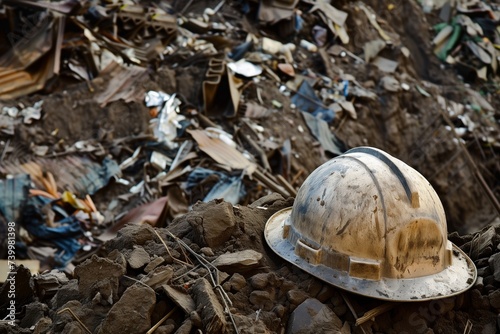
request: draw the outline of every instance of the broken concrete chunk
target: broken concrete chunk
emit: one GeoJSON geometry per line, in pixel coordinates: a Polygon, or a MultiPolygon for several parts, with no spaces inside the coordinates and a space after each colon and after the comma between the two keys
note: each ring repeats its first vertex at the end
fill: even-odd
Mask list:
{"type": "Polygon", "coordinates": [[[212,262],[213,265],[222,270],[230,273],[246,271],[253,269],[259,266],[259,262],[263,256],[262,254],[253,250],[246,250],[238,252],[225,254],[220,256],[212,262]]]}
{"type": "Polygon", "coordinates": [[[250,284],[251,284],[253,288],[261,290],[265,288],[269,283],[269,277],[268,273],[258,273],[250,278],[250,284]]]}
{"type": "Polygon", "coordinates": [[[151,328],[151,317],[156,301],[155,291],[139,283],[128,288],[124,293],[118,302],[114,304],[103,323],[99,333],[104,334],[122,334],[126,333],[131,334],[143,334],[151,328]]]}
{"type": "Polygon", "coordinates": [[[66,285],[69,281],[65,273],[54,269],[50,272],[34,276],[35,287],[39,295],[46,297],[53,296],[62,286],[66,285]]]}
{"type": "Polygon", "coordinates": [[[29,328],[36,325],[38,321],[44,317],[49,311],[48,305],[38,302],[34,302],[25,306],[25,315],[22,319],[20,323],[20,327],[29,328]]]}
{"type": "Polygon", "coordinates": [[[241,333],[250,333],[269,334],[274,333],[270,330],[269,330],[261,319],[256,319],[256,317],[251,315],[250,316],[246,316],[239,314],[233,316],[235,320],[236,326],[241,333]]]}
{"type": "Polygon", "coordinates": [[[162,266],[156,268],[148,274],[148,275],[141,279],[141,281],[149,286],[154,290],[163,284],[164,284],[168,283],[173,276],[174,273],[172,267],[168,266],[162,266]]]}
{"type": "Polygon", "coordinates": [[[245,287],[247,283],[245,277],[238,273],[234,273],[236,274],[233,274],[227,283],[229,284],[231,290],[236,291],[236,292],[239,291],[245,287]]]}
{"type": "Polygon", "coordinates": [[[126,270],[127,266],[127,262],[124,255],[119,251],[116,248],[107,255],[107,258],[115,262],[120,265],[126,270]]]}
{"type": "Polygon", "coordinates": [[[61,308],[63,305],[72,300],[80,300],[80,294],[78,286],[78,280],[74,279],[67,284],[59,288],[57,292],[51,300],[51,304],[50,304],[52,308],[57,309],[61,308]]]}
{"type": "Polygon", "coordinates": [[[148,264],[146,266],[144,269],[144,273],[148,273],[157,267],[165,262],[165,260],[164,258],[160,256],[161,257],[157,257],[154,259],[148,264]]]}
{"type": "Polygon", "coordinates": [[[496,253],[490,257],[488,262],[489,262],[490,269],[493,271],[493,275],[496,282],[500,282],[500,253],[496,253]]]}
{"type": "Polygon", "coordinates": [[[200,249],[200,251],[203,255],[208,256],[213,256],[215,255],[213,251],[210,247],[204,247],[200,249]]]}
{"type": "Polygon", "coordinates": [[[500,290],[496,290],[492,292],[488,295],[488,298],[491,306],[496,309],[499,310],[500,308],[500,290]]]}
{"type": "Polygon", "coordinates": [[[292,305],[298,305],[308,298],[308,294],[305,292],[301,290],[294,289],[287,292],[287,298],[292,305]]]}
{"type": "Polygon", "coordinates": [[[271,310],[273,305],[273,300],[272,302],[271,294],[267,291],[256,290],[252,291],[249,297],[249,300],[251,304],[256,306],[257,308],[267,310],[271,310]]]}
{"type": "Polygon", "coordinates": [[[167,296],[187,314],[189,314],[195,310],[195,304],[193,300],[190,295],[177,289],[165,284],[164,283],[161,287],[167,296]]]}
{"type": "Polygon", "coordinates": [[[197,312],[201,315],[205,332],[211,334],[223,333],[227,331],[227,322],[224,314],[223,307],[217,298],[209,282],[205,279],[201,278],[194,284],[191,290],[191,293],[195,301],[197,312]]]}
{"type": "Polygon", "coordinates": [[[136,247],[129,255],[127,260],[130,267],[134,269],[138,269],[144,266],[148,263],[150,262],[150,257],[148,253],[141,247],[136,247]]]}
{"type": "Polygon", "coordinates": [[[293,312],[288,322],[287,334],[310,333],[338,333],[342,327],[342,322],[330,308],[313,298],[309,298],[297,307],[293,312]]]}
{"type": "Polygon", "coordinates": [[[118,279],[125,274],[125,269],[120,265],[108,259],[99,257],[93,254],[92,258],[87,260],[75,268],[74,275],[78,278],[79,290],[82,296],[92,299],[97,292],[101,292],[101,294],[107,294],[108,290],[112,292],[113,299],[117,300],[118,283],[118,279]]]}
{"type": "Polygon", "coordinates": [[[231,236],[236,229],[233,208],[230,203],[218,200],[215,200],[208,203],[201,203],[194,206],[192,212],[187,214],[186,218],[193,228],[195,233],[195,240],[201,245],[205,244],[212,248],[216,248],[224,244],[231,236]]]}

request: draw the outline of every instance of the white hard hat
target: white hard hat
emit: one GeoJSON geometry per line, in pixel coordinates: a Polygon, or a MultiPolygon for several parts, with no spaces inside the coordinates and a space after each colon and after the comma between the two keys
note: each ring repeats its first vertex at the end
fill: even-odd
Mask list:
{"type": "Polygon", "coordinates": [[[477,271],[472,261],[456,246],[447,239],[447,228],[444,210],[439,198],[429,182],[418,172],[403,162],[378,149],[367,147],[358,147],[327,162],[311,173],[299,190],[293,206],[275,213],[268,221],[265,228],[265,237],[269,245],[278,255],[312,275],[333,285],[355,293],[379,299],[398,301],[419,301],[446,297],[462,293],[473,285],[476,279],[477,271]]]}

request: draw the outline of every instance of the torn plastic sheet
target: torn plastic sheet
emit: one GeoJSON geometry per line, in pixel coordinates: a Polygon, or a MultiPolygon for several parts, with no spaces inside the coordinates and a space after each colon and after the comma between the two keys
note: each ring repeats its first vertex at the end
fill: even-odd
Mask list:
{"type": "Polygon", "coordinates": [[[208,202],[214,199],[219,199],[221,198],[234,205],[238,204],[239,202],[246,194],[245,188],[242,182],[243,174],[240,176],[229,176],[223,173],[200,167],[196,167],[189,175],[187,180],[186,189],[189,190],[198,185],[205,179],[211,175],[215,175],[220,179],[212,188],[208,194],[204,197],[203,202],[208,202]]]}
{"type": "Polygon", "coordinates": [[[306,112],[301,112],[308,127],[313,135],[321,144],[324,150],[336,155],[342,154],[345,150],[344,144],[332,133],[329,127],[327,122],[306,112]]]}
{"type": "Polygon", "coordinates": [[[42,240],[50,242],[56,246],[58,250],[54,258],[57,268],[63,268],[71,262],[77,252],[80,250],[81,246],[78,240],[83,234],[80,224],[76,217],[72,216],[68,216],[56,222],[54,227],[47,226],[43,215],[41,209],[44,205],[49,204],[51,200],[38,196],[32,198],[23,208],[21,215],[21,225],[32,235],[42,240]]]}
{"type": "Polygon", "coordinates": [[[0,212],[8,222],[16,222],[23,206],[28,197],[31,180],[30,176],[27,174],[22,174],[15,177],[3,180],[0,180],[0,212]]]}
{"type": "Polygon", "coordinates": [[[334,111],[328,108],[324,107],[322,102],[317,96],[314,90],[310,84],[305,79],[299,88],[298,92],[291,99],[291,103],[293,103],[298,109],[302,111],[311,113],[314,117],[319,117],[323,120],[329,123],[334,120],[335,116],[334,111]]]}

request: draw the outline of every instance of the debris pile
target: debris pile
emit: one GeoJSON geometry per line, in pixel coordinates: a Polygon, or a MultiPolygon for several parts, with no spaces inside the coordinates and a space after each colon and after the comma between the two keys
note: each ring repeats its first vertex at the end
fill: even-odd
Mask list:
{"type": "Polygon", "coordinates": [[[455,4],[450,1],[442,4],[439,17],[443,22],[435,25],[434,29],[437,33],[432,42],[436,56],[443,61],[456,67],[462,77],[467,81],[474,81],[478,79],[487,81],[488,77],[497,76],[499,55],[498,46],[500,42],[500,33],[497,28],[500,24],[498,16],[500,7],[494,4],[490,5],[482,1],[459,2],[455,4]]]}
{"type": "MultiPolygon", "coordinates": [[[[460,236],[455,232],[449,237],[472,257],[479,269],[479,277],[474,287],[463,294],[445,299],[404,305],[357,296],[333,287],[280,260],[263,244],[262,235],[266,220],[278,210],[293,204],[275,193],[245,207],[219,201],[197,204],[190,213],[177,219],[167,228],[154,229],[148,225],[129,225],[120,230],[116,238],[107,242],[100,252],[76,267],[74,278],[68,280],[65,275],[53,271],[31,277],[27,269],[19,268],[16,275],[17,289],[27,294],[17,298],[20,324],[16,333],[36,333],[77,331],[91,333],[188,333],[197,329],[207,333],[240,332],[280,333],[286,329],[290,333],[301,333],[307,330],[347,333],[356,332],[410,333],[439,332],[463,333],[466,328],[472,328],[471,333],[496,333],[499,305],[497,252],[499,225],[491,226],[475,235],[460,236]]],[[[5,286],[0,295],[6,293],[5,286]]]]}

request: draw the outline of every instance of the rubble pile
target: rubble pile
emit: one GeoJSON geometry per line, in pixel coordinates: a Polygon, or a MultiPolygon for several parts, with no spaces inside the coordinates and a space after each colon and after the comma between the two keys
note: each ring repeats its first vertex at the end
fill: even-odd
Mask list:
{"type": "MultiPolygon", "coordinates": [[[[493,333],[497,330],[498,299],[496,267],[500,206],[499,58],[500,8],[492,1],[328,1],[324,0],[266,1],[65,1],[5,0],[0,5],[0,58],[0,258],[7,259],[9,223],[15,224],[16,261],[25,265],[16,269],[16,328],[0,321],[1,330],[35,333],[105,333],[276,332],[493,333]],[[367,145],[381,148],[412,166],[426,177],[440,196],[445,209],[452,240],[474,259],[480,276],[474,288],[464,294],[442,300],[399,306],[349,294],[325,284],[279,259],[263,242],[263,225],[274,212],[291,205],[300,185],[316,167],[350,148],[367,145]]],[[[8,317],[8,283],[0,290],[0,317],[8,317]]],[[[3,259],[0,273],[10,268],[3,259]]]]}
{"type": "MultiPolygon", "coordinates": [[[[188,333],[200,330],[207,333],[237,332],[242,333],[301,333],[313,331],[339,333],[463,333],[466,327],[472,328],[471,333],[496,333],[500,328],[498,319],[500,272],[497,249],[500,226],[494,225],[474,235],[459,236],[456,232],[450,235],[450,239],[471,255],[480,272],[476,285],[464,294],[444,299],[425,302],[400,304],[380,301],[355,295],[333,287],[280,260],[263,244],[262,235],[265,222],[277,210],[290,206],[293,202],[275,194],[263,198],[247,207],[235,206],[220,200],[197,204],[190,213],[177,219],[167,228],[154,229],[148,225],[130,225],[123,228],[115,239],[108,241],[100,251],[76,267],[74,278],[68,279],[64,274],[53,271],[31,277],[27,269],[19,268],[16,275],[17,289],[26,293],[25,299],[19,299],[20,324],[15,333],[188,333]]],[[[0,294],[6,294],[5,285],[0,294]]]]}

